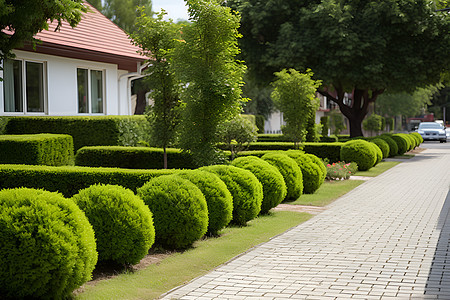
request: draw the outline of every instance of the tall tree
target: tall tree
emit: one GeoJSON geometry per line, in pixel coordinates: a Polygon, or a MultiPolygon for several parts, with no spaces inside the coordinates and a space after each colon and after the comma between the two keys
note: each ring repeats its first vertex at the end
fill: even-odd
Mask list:
{"type": "Polygon", "coordinates": [[[8,57],[12,57],[12,50],[21,47],[25,41],[32,42],[35,34],[43,30],[48,29],[48,21],[57,21],[59,27],[63,21],[67,21],[73,28],[77,25],[81,19],[82,13],[88,11],[83,4],[83,0],[60,0],[36,1],[28,0],[24,1],[0,0],[0,61],[8,57]]]}
{"type": "Polygon", "coordinates": [[[164,148],[164,169],[168,166],[166,149],[174,140],[175,135],[180,116],[180,106],[181,104],[179,96],[180,86],[179,82],[176,78],[172,67],[171,54],[175,46],[176,40],[180,38],[180,26],[172,22],[172,20],[164,21],[163,18],[166,13],[163,11],[154,18],[147,16],[143,8],[141,8],[141,16],[137,17],[136,30],[131,36],[135,43],[143,49],[143,54],[152,58],[151,63],[145,72],[151,75],[146,77],[144,81],[151,90],[150,95],[154,102],[147,113],[149,121],[151,125],[151,144],[164,148]]]}
{"type": "Polygon", "coordinates": [[[310,68],[323,83],[320,92],[339,105],[341,112],[349,119],[351,137],[362,135],[361,123],[365,116],[370,103],[374,102],[385,90],[410,92],[417,87],[434,84],[440,80],[440,74],[449,69],[450,63],[450,55],[444,55],[450,47],[450,19],[446,13],[436,12],[428,0],[394,0],[378,1],[342,0],[284,1],[232,0],[228,3],[242,14],[243,30],[242,50],[250,71],[262,80],[267,80],[275,70],[290,67],[300,70],[310,68]],[[353,95],[352,102],[345,101],[344,96],[346,92],[353,95]]]}
{"type": "Polygon", "coordinates": [[[229,8],[221,6],[218,0],[186,0],[190,17],[191,25],[183,27],[183,33],[182,38],[175,50],[175,64],[176,70],[186,87],[181,95],[186,105],[183,118],[183,131],[180,142],[183,149],[190,150],[198,165],[207,165],[217,162],[218,156],[218,150],[215,145],[218,137],[217,129],[220,124],[238,114],[241,110],[241,90],[242,78],[245,68],[242,62],[236,61],[235,58],[239,51],[237,44],[239,21],[239,16],[233,14],[229,8]]]}

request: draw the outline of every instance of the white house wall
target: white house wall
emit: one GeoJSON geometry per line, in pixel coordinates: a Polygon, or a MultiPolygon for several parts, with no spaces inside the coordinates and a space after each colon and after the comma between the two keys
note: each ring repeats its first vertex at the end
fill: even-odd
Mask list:
{"type": "MultiPolygon", "coordinates": [[[[78,113],[77,84],[77,68],[104,70],[104,98],[105,103],[104,110],[106,115],[126,115],[131,114],[129,104],[129,93],[126,76],[119,77],[127,72],[128,71],[118,70],[117,65],[54,56],[24,51],[14,51],[17,59],[37,61],[46,63],[47,93],[47,114],[56,116],[75,115],[87,115],[78,113]],[[119,78],[121,79],[119,84],[119,78]]],[[[19,113],[4,113],[3,88],[2,82],[0,82],[0,115],[16,115],[19,113]]],[[[34,115],[40,115],[35,113],[34,115]]]]}

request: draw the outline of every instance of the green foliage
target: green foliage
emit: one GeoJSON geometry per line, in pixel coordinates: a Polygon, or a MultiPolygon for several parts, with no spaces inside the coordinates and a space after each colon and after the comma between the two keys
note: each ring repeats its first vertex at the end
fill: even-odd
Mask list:
{"type": "Polygon", "coordinates": [[[303,146],[303,151],[306,153],[312,154],[318,157],[323,159],[327,159],[330,162],[336,162],[340,160],[340,151],[343,144],[339,142],[335,143],[304,143],[303,146]]]}
{"type": "Polygon", "coordinates": [[[264,155],[268,153],[280,152],[279,151],[279,150],[254,150],[250,151],[243,151],[238,154],[238,157],[254,156],[262,158],[261,157],[264,155]]]}
{"type": "Polygon", "coordinates": [[[255,156],[239,157],[233,161],[231,165],[248,170],[255,175],[262,185],[263,189],[263,196],[260,214],[266,214],[273,208],[282,202],[286,198],[287,190],[283,177],[277,168],[273,166],[269,163],[255,156]]]}
{"type": "Polygon", "coordinates": [[[328,143],[331,142],[338,142],[338,140],[337,136],[333,135],[329,136],[321,136],[320,138],[320,142],[328,143]]]}
{"type": "Polygon", "coordinates": [[[409,149],[409,142],[405,137],[400,134],[395,134],[391,135],[391,138],[397,143],[398,149],[397,155],[402,155],[408,151],[409,149]]]}
{"type": "Polygon", "coordinates": [[[379,147],[382,152],[383,156],[383,158],[387,158],[389,157],[390,149],[389,145],[386,141],[381,138],[376,138],[369,141],[375,144],[379,147]]]}
{"type": "Polygon", "coordinates": [[[417,146],[418,146],[424,142],[422,136],[417,132],[413,132],[409,134],[416,138],[417,142],[417,146]]]}
{"type": "Polygon", "coordinates": [[[344,123],[344,118],[342,114],[337,111],[333,111],[330,115],[330,121],[332,126],[333,134],[337,136],[338,135],[339,135],[341,131],[346,129],[346,127],[344,123]]]}
{"type": "Polygon", "coordinates": [[[305,155],[311,159],[313,163],[317,165],[321,171],[322,173],[322,179],[320,184],[322,184],[323,183],[326,176],[327,171],[326,170],[324,163],[324,161],[315,155],[306,153],[305,155]]]}
{"type": "Polygon", "coordinates": [[[235,59],[240,50],[237,45],[239,21],[239,16],[233,13],[229,8],[221,6],[218,0],[187,0],[191,24],[182,28],[182,37],[174,51],[174,64],[176,73],[186,86],[180,98],[187,104],[183,114],[182,129],[180,143],[182,149],[190,150],[198,165],[209,165],[218,161],[218,152],[215,145],[217,140],[217,131],[219,124],[236,116],[241,110],[241,93],[242,77],[246,67],[242,62],[235,59]]]}
{"type": "Polygon", "coordinates": [[[32,134],[43,133],[66,134],[72,135],[75,151],[84,146],[113,145],[121,145],[134,146],[143,138],[139,135],[143,134],[142,130],[138,130],[138,128],[145,128],[147,122],[143,116],[81,116],[59,117],[37,117],[28,116],[24,117],[11,117],[6,126],[6,134],[32,134]]]}
{"type": "Polygon", "coordinates": [[[324,181],[325,175],[320,167],[312,160],[310,156],[299,151],[294,150],[290,150],[285,153],[291,158],[294,159],[300,168],[302,173],[303,181],[303,192],[306,194],[313,194],[320,186],[324,181]]]}
{"type": "Polygon", "coordinates": [[[153,244],[155,239],[155,231],[151,212],[141,199],[130,190],[116,185],[94,185],[80,191],[71,198],[85,214],[94,230],[97,244],[98,257],[99,261],[113,261],[120,264],[135,264],[148,254],[148,251],[153,244]]]}
{"type": "Polygon", "coordinates": [[[125,169],[103,168],[73,167],[28,166],[24,165],[0,165],[0,187],[5,188],[27,187],[30,188],[44,189],[52,192],[57,191],[70,198],[80,190],[99,183],[105,184],[118,185],[128,188],[134,191],[139,187],[149,180],[158,176],[177,173],[173,170],[133,170],[125,169]]]}
{"type": "Polygon", "coordinates": [[[233,198],[226,185],[218,176],[212,173],[199,170],[194,170],[190,171],[186,171],[177,173],[177,176],[188,180],[195,184],[201,191],[205,197],[208,209],[208,220],[209,218],[207,233],[211,235],[217,235],[221,229],[225,228],[228,225],[232,218],[233,206],[233,198]]]}
{"type": "MultiPolygon", "coordinates": [[[[264,132],[265,123],[265,119],[263,115],[255,115],[255,125],[257,126],[258,130],[258,134],[263,134],[264,132]]],[[[1,135],[1,131],[0,129],[0,133],[1,135]]]]}
{"type": "Polygon", "coordinates": [[[5,164],[20,164],[43,165],[55,166],[68,165],[72,165],[74,160],[74,150],[72,137],[68,135],[44,134],[39,134],[35,135],[0,135],[0,163],[5,164]]]}
{"type": "Polygon", "coordinates": [[[303,180],[302,171],[296,162],[296,161],[291,158],[284,152],[274,152],[270,153],[267,153],[261,157],[261,158],[277,168],[283,177],[287,188],[287,194],[285,200],[295,200],[300,197],[303,193],[304,186],[303,185],[303,180]]]}
{"type": "MultiPolygon", "coordinates": [[[[172,59],[171,54],[176,44],[176,40],[181,37],[180,26],[170,21],[164,21],[163,18],[166,13],[164,11],[158,14],[156,18],[149,17],[145,14],[144,7],[139,10],[141,14],[137,19],[136,27],[137,29],[131,36],[134,42],[143,49],[142,53],[148,57],[152,57],[151,62],[145,72],[152,75],[145,77],[145,83],[150,92],[150,98],[153,99],[153,104],[148,108],[147,115],[147,119],[150,124],[150,129],[151,144],[160,147],[165,148],[173,144],[179,123],[181,112],[181,102],[179,97],[180,89],[180,83],[176,78],[172,65],[172,59]]],[[[164,167],[167,168],[167,157],[164,155],[164,167]]]]}
{"type": "Polygon", "coordinates": [[[8,121],[8,117],[1,116],[0,119],[0,135],[3,135],[5,132],[5,128],[8,121]]]}
{"type": "Polygon", "coordinates": [[[370,143],[364,140],[352,140],[347,142],[342,146],[340,154],[341,161],[350,162],[355,162],[358,166],[358,170],[363,171],[368,170],[374,166],[377,160],[377,155],[375,150],[370,143]]]}
{"type": "Polygon", "coordinates": [[[156,243],[164,247],[174,249],[183,249],[192,245],[192,243],[199,239],[206,233],[208,225],[208,212],[206,200],[200,189],[190,181],[174,175],[156,177],[151,180],[138,189],[137,193],[144,201],[148,206],[153,214],[154,223],[156,234],[156,243]]]}
{"type": "Polygon", "coordinates": [[[233,160],[237,153],[245,149],[251,142],[255,142],[257,139],[257,127],[248,120],[240,115],[239,115],[234,118],[221,124],[218,129],[218,131],[221,137],[221,141],[225,143],[232,154],[231,159],[233,160]]]}
{"type": "MultiPolygon", "coordinates": [[[[89,147],[84,147],[78,150],[75,157],[75,163],[77,166],[98,167],[110,167],[134,169],[161,169],[164,167],[163,162],[164,150],[160,148],[140,147],[106,146],[93,146],[89,147]]],[[[171,169],[192,169],[196,167],[190,155],[178,149],[167,148],[166,152],[168,159],[168,163],[167,167],[171,169]]]]}
{"type": "Polygon", "coordinates": [[[374,165],[374,166],[381,162],[383,158],[383,154],[381,149],[374,143],[370,142],[370,144],[372,147],[376,154],[376,161],[374,165]]]}
{"type": "Polygon", "coordinates": [[[285,142],[290,141],[292,142],[289,138],[282,134],[258,134],[258,142],[285,142]]]}
{"type": "Polygon", "coordinates": [[[379,115],[373,113],[363,121],[363,127],[364,129],[369,131],[373,131],[377,133],[382,130],[383,121],[383,117],[379,115]]]}
{"type": "Polygon", "coordinates": [[[247,114],[242,114],[239,116],[246,120],[250,122],[251,124],[256,126],[256,117],[255,115],[247,114]]]}
{"type": "Polygon", "coordinates": [[[322,129],[321,134],[323,137],[328,136],[329,127],[330,123],[330,117],[328,116],[323,116],[320,118],[320,122],[322,125],[322,129]]]}
{"type": "Polygon", "coordinates": [[[22,47],[24,42],[32,41],[35,34],[43,30],[48,29],[48,20],[56,20],[58,23],[58,30],[63,21],[67,21],[71,27],[75,27],[81,19],[82,13],[88,11],[81,0],[53,0],[37,2],[33,1],[19,2],[2,0],[0,3],[0,61],[8,57],[13,57],[11,50],[22,47]]]}
{"type": "Polygon", "coordinates": [[[283,114],[286,124],[282,129],[284,134],[296,143],[304,142],[307,132],[307,121],[314,117],[315,112],[320,105],[319,100],[315,97],[316,89],[320,86],[321,82],[312,79],[313,73],[309,70],[303,74],[293,69],[283,70],[274,74],[278,78],[270,84],[275,88],[271,95],[275,105],[283,114]]]}
{"type": "Polygon", "coordinates": [[[239,225],[244,225],[249,221],[255,218],[260,213],[263,196],[263,189],[262,184],[258,181],[257,177],[247,170],[227,165],[217,165],[213,166],[203,167],[200,170],[214,173],[225,183],[233,198],[233,214],[232,223],[239,225]]]}
{"type": "Polygon", "coordinates": [[[296,145],[292,142],[253,142],[255,143],[251,143],[248,147],[249,150],[281,150],[298,149],[302,147],[297,145],[296,145]]]}
{"type": "Polygon", "coordinates": [[[313,114],[308,120],[306,126],[306,141],[309,142],[319,142],[320,140],[320,135],[322,131],[322,124],[316,124],[315,121],[315,117],[313,114]]]}
{"type": "Polygon", "coordinates": [[[1,298],[18,299],[26,298],[41,299],[62,299],[71,295],[72,291],[91,279],[91,275],[97,261],[97,256],[94,232],[83,212],[78,208],[72,200],[66,199],[59,194],[38,190],[19,188],[20,189],[4,190],[0,191],[0,254],[0,294],[1,298]]]}
{"type": "Polygon", "coordinates": [[[378,136],[377,138],[383,139],[389,146],[389,157],[392,157],[397,155],[399,150],[398,147],[397,143],[392,139],[391,135],[385,134],[378,136]]]}

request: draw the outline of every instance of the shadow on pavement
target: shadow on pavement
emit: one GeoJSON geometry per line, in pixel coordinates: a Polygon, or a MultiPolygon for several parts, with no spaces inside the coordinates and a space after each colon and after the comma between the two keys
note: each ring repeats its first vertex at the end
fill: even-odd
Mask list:
{"type": "Polygon", "coordinates": [[[425,295],[430,296],[436,296],[435,299],[449,299],[450,295],[450,191],[449,191],[438,220],[437,229],[440,230],[440,234],[430,270],[425,288],[425,295]]]}

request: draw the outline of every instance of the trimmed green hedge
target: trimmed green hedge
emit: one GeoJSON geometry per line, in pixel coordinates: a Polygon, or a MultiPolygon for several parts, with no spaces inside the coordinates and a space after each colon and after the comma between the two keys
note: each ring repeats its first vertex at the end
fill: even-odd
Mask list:
{"type": "Polygon", "coordinates": [[[256,177],[250,171],[240,168],[228,165],[216,165],[199,168],[199,170],[214,173],[225,183],[233,198],[233,217],[231,222],[238,225],[244,225],[249,221],[257,217],[261,209],[261,205],[263,197],[263,190],[262,185],[256,177]]]}
{"type": "Polygon", "coordinates": [[[236,157],[257,156],[256,157],[262,158],[261,157],[264,155],[268,153],[273,153],[281,151],[279,150],[255,150],[253,151],[242,151],[238,153],[236,157]]]}
{"type": "Polygon", "coordinates": [[[232,163],[234,166],[248,170],[254,174],[261,183],[263,188],[263,196],[260,214],[266,214],[273,208],[282,202],[286,196],[287,190],[283,177],[277,168],[273,166],[269,163],[255,156],[248,156],[246,157],[242,157],[235,159],[232,163]]]}
{"type": "Polygon", "coordinates": [[[343,143],[338,142],[336,143],[304,143],[302,144],[303,148],[303,151],[306,153],[312,154],[318,157],[323,159],[327,159],[331,163],[340,161],[340,153],[343,143]]]}
{"type": "Polygon", "coordinates": [[[36,117],[27,116],[19,117],[10,117],[6,126],[6,134],[31,134],[44,133],[67,134],[72,135],[75,151],[84,146],[115,145],[124,145],[129,146],[136,145],[138,141],[144,139],[147,123],[145,116],[63,116],[59,117],[49,116],[36,117]]]}
{"type": "Polygon", "coordinates": [[[382,139],[389,145],[389,157],[392,157],[397,155],[398,153],[398,146],[396,142],[392,139],[390,135],[384,134],[381,135],[376,137],[382,139]]]}
{"type": "Polygon", "coordinates": [[[208,224],[208,212],[206,200],[200,189],[193,183],[176,175],[169,175],[152,179],[143,186],[138,189],[137,193],[144,201],[148,206],[153,214],[154,223],[156,235],[156,243],[166,248],[177,249],[186,248],[192,245],[192,243],[199,239],[206,233],[208,224]]]}
{"type": "Polygon", "coordinates": [[[388,158],[389,156],[390,148],[388,143],[384,140],[380,138],[375,138],[369,141],[375,144],[381,149],[383,156],[383,158],[388,158]]]}
{"type": "MultiPolygon", "coordinates": [[[[248,150],[252,151],[255,150],[285,150],[296,149],[296,148],[293,142],[255,142],[249,144],[248,150]]],[[[301,149],[301,144],[300,147],[301,149]]]]}
{"type": "Polygon", "coordinates": [[[305,154],[300,151],[291,150],[286,152],[288,156],[295,160],[301,170],[303,179],[303,193],[308,194],[313,194],[321,185],[324,181],[326,174],[324,174],[322,170],[313,160],[310,156],[312,154],[305,154]]]}
{"type": "Polygon", "coordinates": [[[398,155],[402,155],[409,150],[409,141],[403,136],[399,134],[394,134],[390,137],[397,143],[398,149],[398,155]]]}
{"type": "Polygon", "coordinates": [[[418,147],[421,143],[425,142],[424,141],[421,135],[417,132],[414,132],[410,133],[410,134],[415,137],[418,142],[418,146],[417,144],[418,147]]]}
{"type": "Polygon", "coordinates": [[[44,189],[48,191],[58,191],[67,197],[71,197],[80,190],[98,183],[118,185],[128,188],[135,192],[138,188],[151,179],[162,175],[173,174],[180,171],[176,170],[138,170],[105,168],[71,167],[32,166],[20,165],[0,165],[0,187],[5,188],[27,187],[32,188],[44,189]]]}
{"type": "Polygon", "coordinates": [[[281,134],[258,134],[258,142],[292,142],[285,135],[281,134]]]}
{"type": "Polygon", "coordinates": [[[0,164],[18,164],[41,165],[57,166],[66,165],[73,165],[74,155],[73,139],[70,135],[56,134],[38,134],[34,135],[0,135],[0,164]]]}
{"type": "Polygon", "coordinates": [[[152,215],[148,207],[141,198],[137,196],[130,190],[117,185],[94,185],[80,191],[71,198],[84,213],[93,227],[97,244],[98,257],[99,261],[113,261],[120,264],[137,264],[142,258],[146,256],[155,239],[155,232],[152,215]]]}
{"type": "Polygon", "coordinates": [[[342,146],[341,153],[341,161],[350,162],[356,162],[358,166],[358,170],[363,171],[367,170],[373,167],[377,160],[377,155],[375,150],[370,142],[363,140],[352,140],[347,142],[342,146]]]}
{"type": "MultiPolygon", "coordinates": [[[[135,147],[113,146],[91,146],[89,147],[84,147],[78,150],[75,157],[75,163],[77,166],[98,167],[110,167],[136,169],[163,169],[163,148],[135,147]]],[[[166,148],[168,160],[168,168],[173,169],[194,169],[196,167],[191,157],[188,153],[184,153],[179,149],[166,148]]]]}
{"type": "Polygon", "coordinates": [[[72,200],[66,199],[60,194],[39,190],[21,188],[0,191],[0,298],[5,299],[68,299],[74,290],[89,280],[97,261],[96,245],[93,228],[84,214],[72,200]]]}

